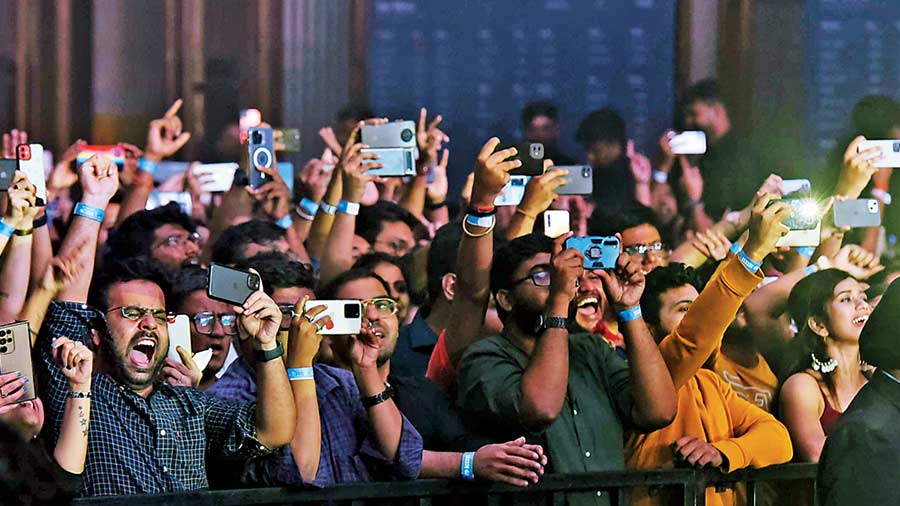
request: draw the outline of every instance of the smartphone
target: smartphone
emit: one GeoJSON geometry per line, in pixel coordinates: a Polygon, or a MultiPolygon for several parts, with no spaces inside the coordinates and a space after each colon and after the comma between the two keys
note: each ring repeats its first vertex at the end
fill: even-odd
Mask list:
{"type": "Polygon", "coordinates": [[[543,221],[544,235],[554,239],[570,231],[570,216],[568,211],[564,210],[548,210],[543,212],[543,221]]]}
{"type": "Polygon", "coordinates": [[[26,384],[28,390],[17,402],[22,402],[36,399],[36,385],[32,362],[30,332],[30,324],[26,321],[17,322],[0,326],[0,374],[9,372],[18,371],[30,381],[26,384]]]}
{"type": "Polygon", "coordinates": [[[414,150],[410,148],[365,148],[361,150],[364,153],[374,153],[378,156],[378,160],[373,160],[383,165],[383,167],[369,170],[367,174],[383,177],[399,177],[412,176],[416,174],[414,150]]]}
{"type": "Polygon", "coordinates": [[[124,166],[125,160],[125,151],[120,145],[85,145],[78,153],[76,161],[80,165],[96,154],[101,154],[106,156],[119,166],[124,166]]]}
{"type": "Polygon", "coordinates": [[[309,300],[305,306],[304,311],[320,306],[326,306],[326,309],[316,317],[314,321],[318,321],[326,316],[330,316],[332,321],[327,327],[323,328],[320,334],[325,335],[353,335],[357,334],[361,331],[362,315],[362,306],[359,300],[309,300]]]}
{"type": "Polygon", "coordinates": [[[783,195],[784,196],[790,195],[796,193],[801,193],[808,194],[811,190],[811,182],[807,179],[786,179],[782,181],[783,195]]]}
{"type": "Polygon", "coordinates": [[[363,125],[361,132],[361,142],[372,148],[416,148],[416,126],[414,122],[409,120],[405,121],[399,121],[378,125],[363,125]]]}
{"type": "Polygon", "coordinates": [[[201,192],[226,192],[231,188],[234,178],[235,171],[240,165],[232,162],[226,162],[224,163],[208,163],[195,166],[193,173],[199,180],[201,192]]]}
{"type": "Polygon", "coordinates": [[[253,188],[257,189],[270,181],[270,177],[256,169],[257,166],[268,168],[273,167],[275,163],[273,143],[273,133],[271,128],[251,128],[248,133],[249,172],[250,182],[253,188]]]}
{"type": "Polygon", "coordinates": [[[280,128],[278,129],[274,129],[274,132],[280,132],[281,134],[279,142],[284,143],[284,151],[289,152],[300,152],[300,133],[299,129],[293,128],[280,128]]]}
{"type": "Polygon", "coordinates": [[[614,236],[591,236],[587,237],[577,237],[569,238],[566,242],[566,248],[573,248],[578,250],[584,255],[584,268],[591,270],[609,270],[615,268],[621,249],[621,245],[619,239],[614,236]]]}
{"type": "Polygon", "coordinates": [[[804,198],[802,199],[784,199],[771,201],[766,205],[768,207],[779,201],[791,205],[794,209],[789,217],[782,222],[791,230],[811,230],[815,228],[819,225],[823,213],[820,204],[815,200],[811,198],[804,198]]]}
{"type": "Polygon", "coordinates": [[[18,169],[24,172],[29,180],[36,188],[37,206],[44,206],[46,202],[46,187],[43,157],[43,146],[39,144],[19,144],[16,151],[18,163],[18,169]]]}
{"type": "Polygon", "coordinates": [[[883,157],[879,160],[873,160],[873,166],[879,168],[896,168],[900,167],[900,139],[892,140],[870,140],[862,141],[858,146],[857,151],[862,152],[875,147],[880,147],[883,157]]]}
{"type": "Polygon", "coordinates": [[[530,177],[528,176],[512,176],[500,193],[495,199],[494,206],[516,206],[520,204],[524,197],[525,189],[530,177]]]}
{"type": "Polygon", "coordinates": [[[182,362],[181,358],[176,349],[179,345],[192,356],[190,325],[189,316],[181,314],[174,316],[170,316],[168,320],[168,329],[169,345],[167,357],[179,362],[182,362]]]}
{"type": "Polygon", "coordinates": [[[572,165],[570,166],[553,166],[552,169],[565,169],[568,174],[566,177],[568,183],[556,189],[557,195],[589,195],[593,193],[593,168],[589,165],[572,165]]]}
{"type": "Polygon", "coordinates": [[[252,293],[259,290],[261,286],[261,280],[258,274],[229,267],[211,262],[209,270],[207,293],[210,298],[235,305],[242,305],[252,293]]]}
{"type": "Polygon", "coordinates": [[[669,132],[668,136],[669,140],[669,145],[673,153],[677,155],[693,155],[706,153],[707,147],[707,139],[704,131],[684,131],[679,133],[669,132]]]}
{"type": "Polygon", "coordinates": [[[842,201],[836,200],[833,205],[833,209],[834,223],[836,227],[849,227],[854,228],[881,226],[881,215],[878,201],[874,199],[854,199],[842,201]]]}
{"type": "Polygon", "coordinates": [[[543,164],[544,152],[544,145],[540,143],[520,142],[520,143],[503,145],[498,147],[497,151],[513,147],[517,149],[517,154],[513,159],[521,160],[521,166],[508,172],[511,175],[521,175],[534,176],[543,174],[544,170],[543,164]]]}
{"type": "Polygon", "coordinates": [[[13,179],[16,169],[17,171],[18,162],[14,159],[0,159],[0,191],[7,191],[13,179]]]}
{"type": "Polygon", "coordinates": [[[780,238],[776,244],[777,247],[793,247],[818,246],[821,238],[821,222],[818,222],[815,228],[807,230],[794,230],[790,231],[784,236],[780,238]]]}

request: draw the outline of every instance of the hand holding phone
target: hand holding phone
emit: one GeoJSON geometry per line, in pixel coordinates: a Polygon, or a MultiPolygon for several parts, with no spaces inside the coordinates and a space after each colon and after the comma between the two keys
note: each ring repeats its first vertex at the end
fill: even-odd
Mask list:
{"type": "Polygon", "coordinates": [[[325,309],[315,315],[312,323],[324,322],[319,334],[324,335],[356,335],[360,333],[362,320],[362,306],[359,300],[311,300],[306,303],[304,312],[324,305],[325,309]]]}
{"type": "Polygon", "coordinates": [[[566,242],[566,248],[573,248],[579,250],[582,254],[584,258],[584,268],[590,270],[609,270],[615,268],[621,249],[621,243],[617,236],[590,236],[588,237],[575,237],[569,238],[566,242]]]}
{"type": "Polygon", "coordinates": [[[900,139],[892,139],[890,140],[865,140],[859,143],[857,147],[857,153],[862,153],[868,150],[875,150],[880,147],[880,153],[876,152],[864,158],[871,163],[871,167],[882,168],[896,168],[900,167],[900,139]]]}
{"type": "Polygon", "coordinates": [[[0,414],[9,411],[5,409],[8,404],[22,402],[35,399],[36,395],[36,387],[31,354],[30,327],[27,320],[0,326],[0,378],[6,377],[6,385],[0,385],[0,391],[3,395],[0,399],[0,414]],[[10,373],[18,376],[5,376],[10,373]]]}
{"type": "Polygon", "coordinates": [[[544,146],[540,143],[521,142],[513,144],[506,144],[498,149],[516,148],[517,153],[513,158],[521,162],[521,166],[508,172],[511,175],[516,175],[537,176],[543,174],[545,169],[543,161],[544,159],[544,146]]]}
{"type": "Polygon", "coordinates": [[[671,132],[667,133],[670,148],[673,154],[678,155],[694,155],[706,153],[707,147],[707,139],[704,131],[697,130],[695,131],[684,131],[679,133],[671,132]]]}
{"type": "Polygon", "coordinates": [[[556,195],[591,195],[593,192],[593,168],[589,165],[571,165],[569,166],[552,166],[551,170],[557,169],[566,171],[565,176],[567,183],[557,188],[556,195]]]}
{"type": "Polygon", "coordinates": [[[851,200],[836,200],[833,205],[834,225],[839,228],[848,227],[853,228],[876,227],[881,225],[881,215],[879,203],[876,199],[855,199],[851,200]]]}
{"type": "Polygon", "coordinates": [[[238,306],[242,306],[254,292],[261,290],[262,283],[259,274],[240,270],[216,263],[210,263],[207,293],[210,298],[238,306]]]}
{"type": "Polygon", "coordinates": [[[46,205],[46,186],[43,159],[43,146],[39,144],[20,144],[16,150],[18,165],[18,170],[24,172],[28,179],[35,187],[36,205],[41,206],[46,205]]]}
{"type": "Polygon", "coordinates": [[[263,172],[259,171],[256,167],[271,168],[275,167],[275,159],[273,141],[273,133],[271,128],[251,128],[248,134],[249,174],[251,185],[254,189],[258,189],[271,180],[269,176],[263,172]]]}
{"type": "Polygon", "coordinates": [[[173,360],[181,362],[181,358],[177,352],[177,347],[180,346],[190,355],[192,354],[192,349],[189,318],[187,315],[180,314],[169,318],[168,324],[169,346],[167,353],[167,357],[173,360]]]}

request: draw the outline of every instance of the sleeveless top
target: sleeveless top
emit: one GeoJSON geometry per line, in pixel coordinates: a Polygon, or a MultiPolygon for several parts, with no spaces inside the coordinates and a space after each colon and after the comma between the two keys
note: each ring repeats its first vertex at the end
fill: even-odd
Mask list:
{"type": "Polygon", "coordinates": [[[820,392],[823,398],[824,404],[824,410],[820,418],[820,423],[826,436],[830,434],[834,428],[835,425],[843,413],[838,411],[832,407],[824,391],[820,387],[820,392]]]}

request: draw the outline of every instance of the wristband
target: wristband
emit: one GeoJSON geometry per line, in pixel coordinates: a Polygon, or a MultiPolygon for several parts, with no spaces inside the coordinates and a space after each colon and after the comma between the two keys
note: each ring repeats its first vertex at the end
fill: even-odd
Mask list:
{"type": "Polygon", "coordinates": [[[441,208],[446,206],[446,200],[445,200],[438,203],[434,203],[426,202],[425,207],[425,209],[433,211],[441,208]]]}
{"type": "Polygon", "coordinates": [[[344,200],[340,200],[336,210],[339,212],[353,216],[358,216],[360,208],[360,204],[353,202],[348,202],[344,200]]]}
{"type": "Polygon", "coordinates": [[[474,206],[470,206],[467,211],[467,214],[478,217],[483,217],[492,216],[496,214],[496,207],[492,206],[489,208],[479,208],[474,206]]]}
{"type": "Polygon", "coordinates": [[[0,235],[10,238],[17,230],[13,227],[8,225],[0,219],[0,235]]]}
{"type": "Polygon", "coordinates": [[[800,255],[806,258],[812,258],[816,248],[809,246],[800,247],[796,248],[796,252],[800,255]]]}
{"type": "Polygon", "coordinates": [[[307,214],[304,210],[299,207],[298,206],[295,210],[295,211],[300,218],[305,220],[308,221],[314,221],[315,217],[315,216],[307,214]]]}
{"type": "Polygon", "coordinates": [[[463,479],[470,480],[475,480],[474,471],[474,460],[475,452],[465,452],[462,456],[460,471],[460,474],[463,479]]]}
{"type": "Polygon", "coordinates": [[[814,264],[810,265],[808,265],[804,270],[804,276],[808,276],[818,271],[818,265],[814,264]]]}
{"type": "Polygon", "coordinates": [[[46,225],[48,221],[48,216],[45,212],[45,214],[37,218],[33,221],[33,228],[38,228],[42,227],[46,225]]]}
{"type": "Polygon", "coordinates": [[[638,319],[642,317],[641,305],[637,305],[633,307],[619,312],[618,313],[618,320],[623,323],[633,321],[638,319]]]}
{"type": "Polygon", "coordinates": [[[17,236],[23,237],[24,236],[28,236],[32,235],[34,228],[35,227],[30,227],[32,228],[24,229],[16,229],[14,233],[16,237],[17,236]]]}
{"type": "Polygon", "coordinates": [[[298,208],[303,210],[308,215],[314,216],[318,210],[320,206],[319,204],[307,198],[302,198],[298,205],[300,207],[298,208]]]}
{"type": "Polygon", "coordinates": [[[289,228],[293,225],[293,219],[289,213],[274,223],[280,227],[285,230],[289,228]]]}
{"type": "Polygon", "coordinates": [[[729,249],[729,250],[733,255],[738,256],[739,253],[742,252],[742,245],[738,242],[734,242],[729,249]]]}
{"type": "Polygon", "coordinates": [[[491,215],[482,217],[467,214],[465,220],[467,224],[484,228],[491,228],[495,225],[496,219],[495,215],[491,215]]]}
{"type": "Polygon", "coordinates": [[[745,252],[742,250],[736,255],[740,261],[749,272],[754,274],[758,272],[762,265],[760,262],[756,262],[749,258],[745,252]]]}
{"type": "Polygon", "coordinates": [[[92,398],[92,396],[91,391],[83,392],[81,392],[71,391],[67,393],[67,397],[69,398],[78,399],[88,399],[92,398]]]}
{"type": "Polygon", "coordinates": [[[103,222],[105,215],[105,210],[79,202],[76,205],[74,209],[74,214],[101,223],[103,222]]]}
{"type": "Polygon", "coordinates": [[[655,182],[659,184],[664,184],[668,182],[669,173],[661,171],[652,171],[652,177],[655,182]]]}
{"type": "Polygon", "coordinates": [[[337,206],[329,204],[323,200],[319,205],[319,210],[328,215],[334,216],[337,210],[337,206]]]}
{"type": "Polygon", "coordinates": [[[146,172],[152,175],[155,174],[158,167],[158,163],[151,161],[141,157],[138,161],[138,169],[142,171],[146,172]]]}
{"type": "Polygon", "coordinates": [[[313,380],[314,378],[313,367],[304,367],[302,368],[288,368],[287,371],[288,378],[290,381],[305,380],[313,380]]]}

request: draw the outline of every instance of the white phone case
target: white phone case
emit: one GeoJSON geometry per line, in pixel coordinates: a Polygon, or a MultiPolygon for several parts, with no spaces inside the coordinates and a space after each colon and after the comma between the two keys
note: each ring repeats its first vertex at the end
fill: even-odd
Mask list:
{"type": "Polygon", "coordinates": [[[513,175],[495,199],[494,206],[518,206],[524,198],[525,188],[531,177],[520,175],[513,175]]]}
{"type": "Polygon", "coordinates": [[[821,232],[821,220],[814,229],[804,230],[793,230],[789,232],[778,241],[776,245],[778,247],[793,247],[818,246],[820,242],[821,232]]]}
{"type": "Polygon", "coordinates": [[[331,317],[331,324],[320,331],[321,335],[355,335],[359,333],[361,329],[362,319],[362,308],[361,303],[357,300],[313,300],[307,302],[304,311],[316,307],[325,305],[327,309],[318,315],[314,321],[316,322],[327,316],[331,317]]]}
{"type": "Polygon", "coordinates": [[[175,315],[174,321],[170,319],[168,324],[169,344],[167,355],[168,358],[181,362],[181,359],[176,350],[176,346],[182,346],[190,355],[192,352],[189,317],[186,315],[175,315]]]}
{"type": "Polygon", "coordinates": [[[880,147],[882,152],[883,158],[877,160],[873,160],[873,166],[879,168],[896,168],[900,167],[900,140],[867,140],[861,142],[858,146],[858,152],[862,152],[874,147],[880,147]]]}
{"type": "Polygon", "coordinates": [[[47,199],[44,166],[44,150],[42,144],[29,144],[30,150],[30,158],[26,160],[19,158],[19,169],[23,171],[29,180],[36,187],[36,196],[40,198],[45,204],[47,199]]]}
{"type": "Polygon", "coordinates": [[[679,133],[669,132],[669,144],[673,154],[680,155],[694,155],[706,153],[707,147],[707,140],[705,132],[698,130],[693,131],[684,131],[679,133]]]}
{"type": "Polygon", "coordinates": [[[202,192],[226,192],[232,187],[235,171],[239,166],[237,163],[229,162],[224,163],[214,163],[202,164],[195,167],[193,171],[194,175],[198,178],[202,192]]]}
{"type": "Polygon", "coordinates": [[[570,216],[568,211],[564,210],[548,210],[543,213],[544,223],[544,235],[554,239],[570,231],[570,216]]]}

